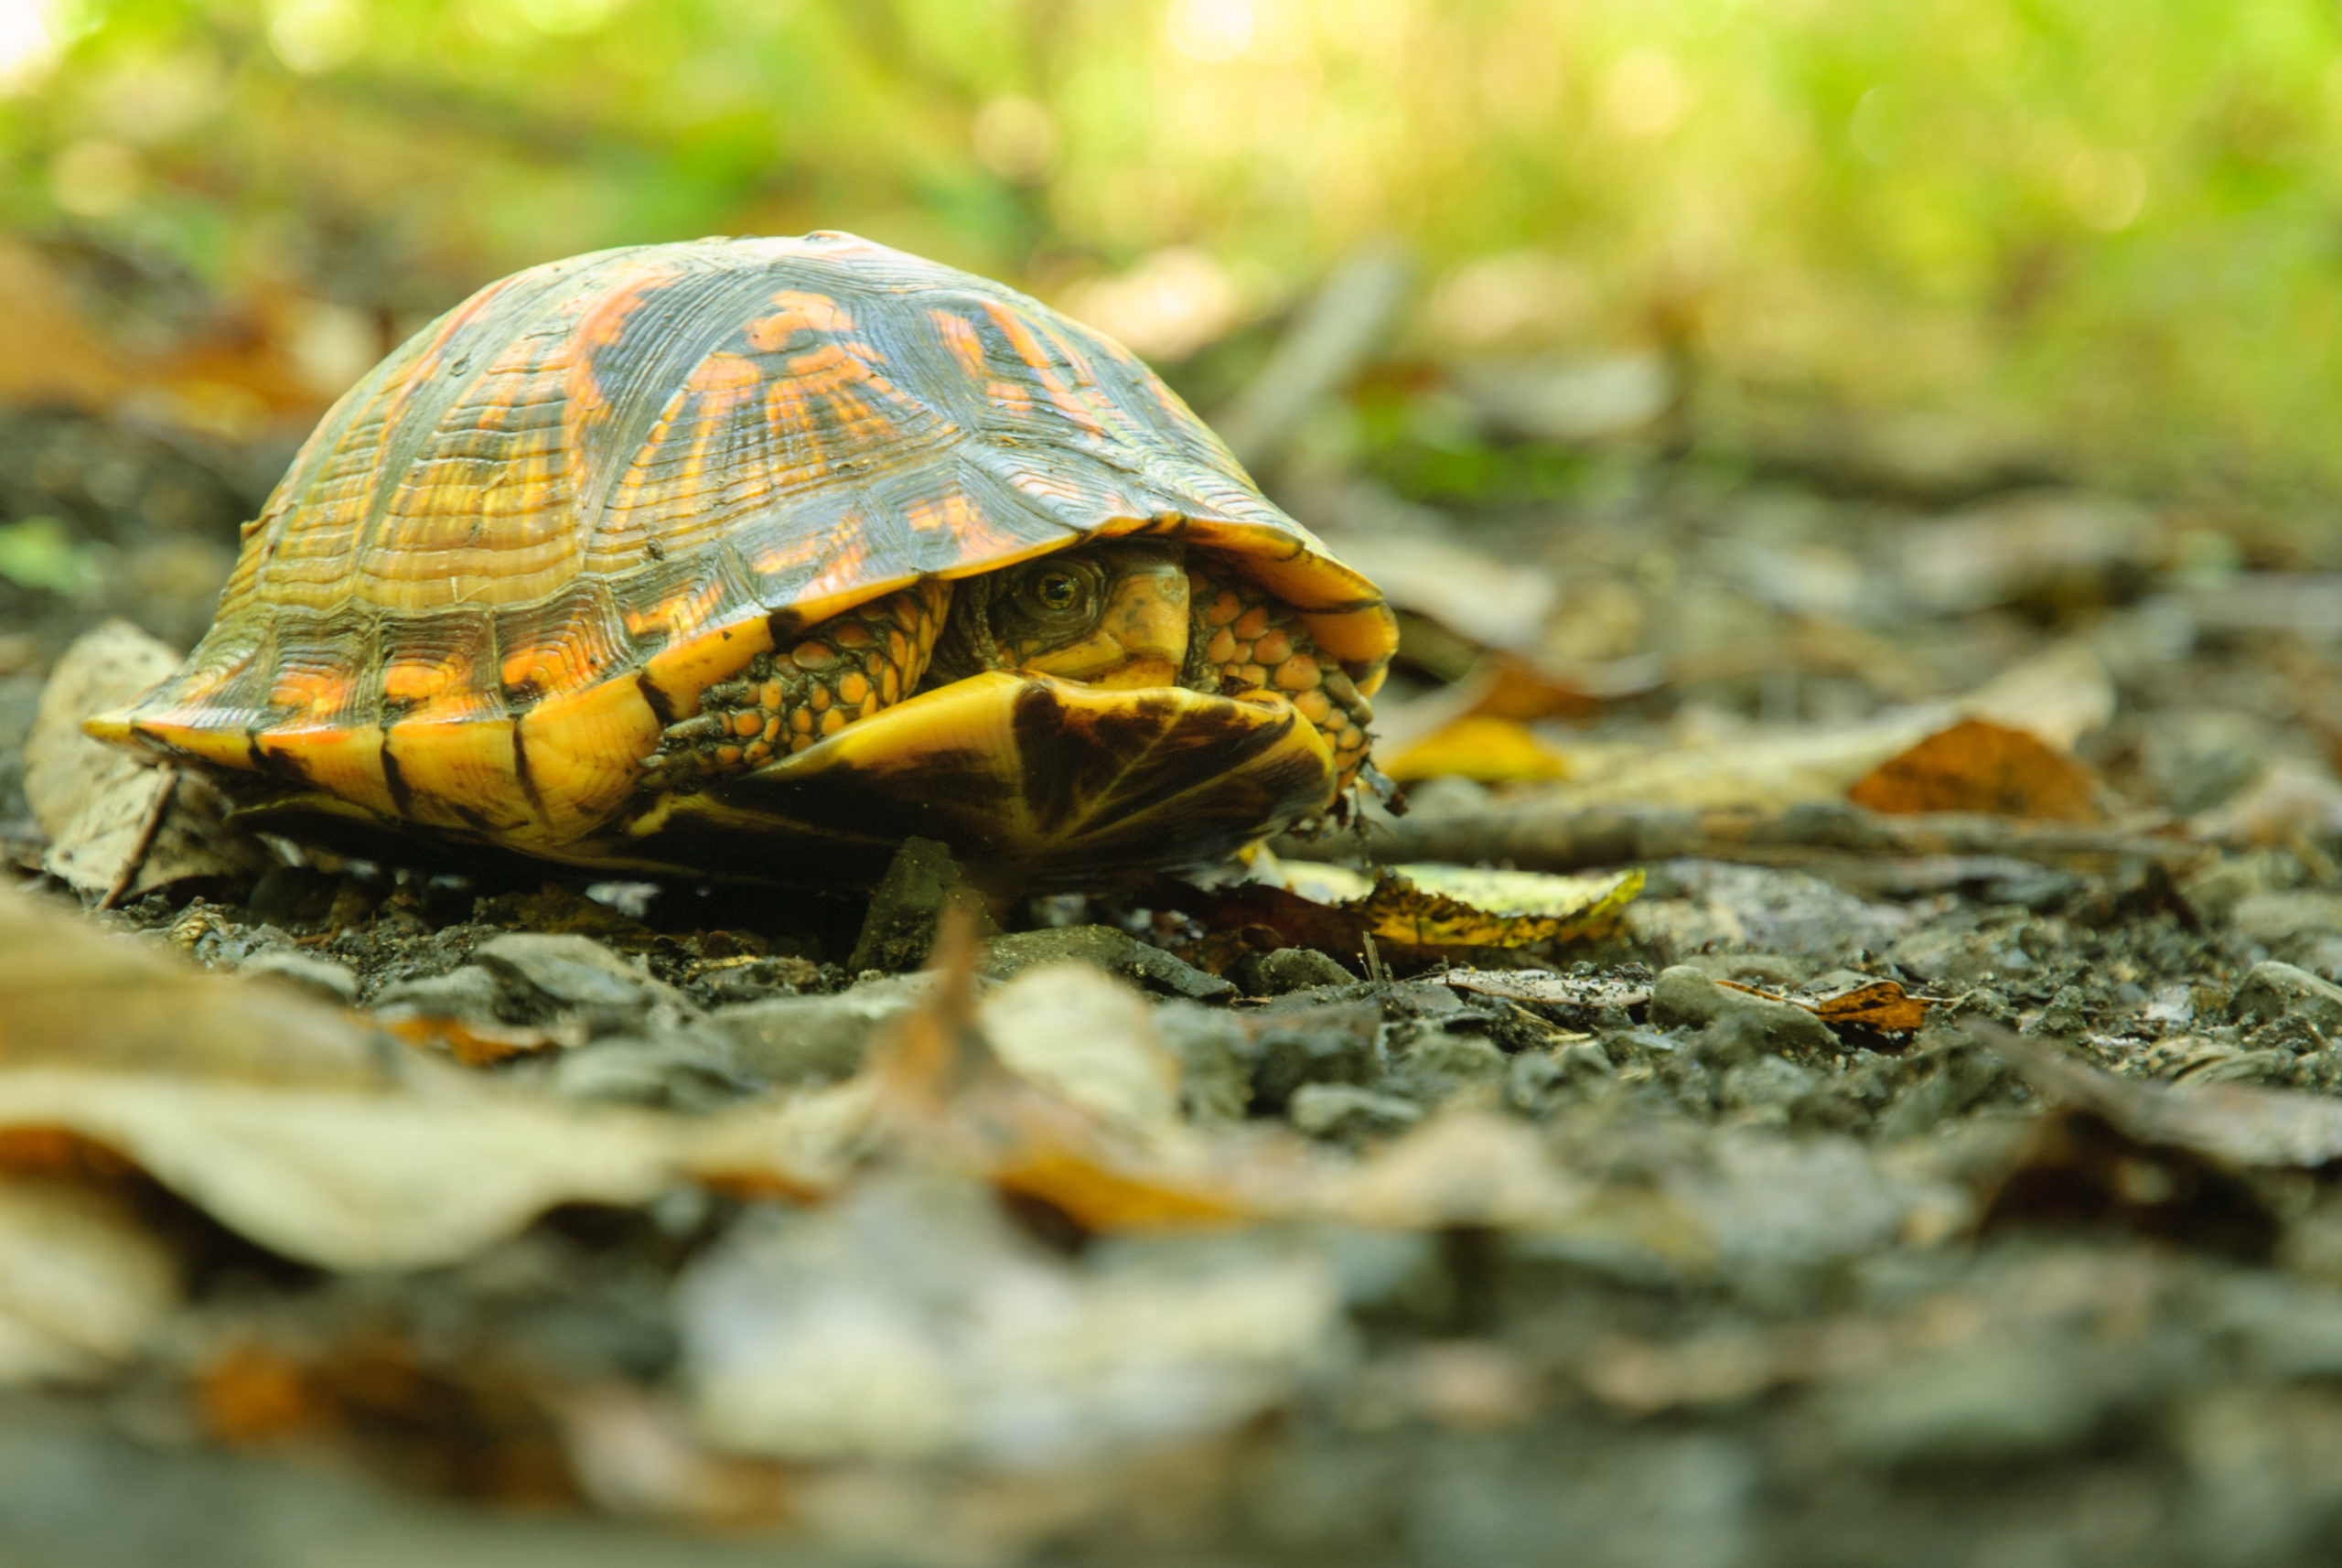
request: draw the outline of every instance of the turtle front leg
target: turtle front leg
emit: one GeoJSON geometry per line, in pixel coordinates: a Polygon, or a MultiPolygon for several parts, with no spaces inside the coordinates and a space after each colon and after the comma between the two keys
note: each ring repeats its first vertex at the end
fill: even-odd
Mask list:
{"type": "Polygon", "coordinates": [[[1335,659],[1321,652],[1298,613],[1245,577],[1218,563],[1198,562],[1190,569],[1192,622],[1186,684],[1227,694],[1251,691],[1273,691],[1286,697],[1325,738],[1336,762],[1338,799],[1349,789],[1366,757],[1373,713],[1370,703],[1335,659]]]}
{"type": "Polygon", "coordinates": [[[670,725],[642,765],[649,787],[682,793],[804,749],[911,693],[924,674],[951,601],[950,583],[924,581],[810,627],[790,647],[757,654],[741,672],[700,693],[700,713],[670,725]]]}

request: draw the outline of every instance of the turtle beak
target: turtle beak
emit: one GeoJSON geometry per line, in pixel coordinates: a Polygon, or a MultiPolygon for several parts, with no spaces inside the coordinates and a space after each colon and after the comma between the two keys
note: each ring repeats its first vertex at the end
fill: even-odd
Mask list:
{"type": "Polygon", "coordinates": [[[1112,578],[1096,632],[1080,643],[1031,660],[1026,668],[1109,690],[1176,685],[1186,658],[1189,629],[1189,581],[1184,565],[1172,560],[1147,560],[1133,563],[1112,578]]]}

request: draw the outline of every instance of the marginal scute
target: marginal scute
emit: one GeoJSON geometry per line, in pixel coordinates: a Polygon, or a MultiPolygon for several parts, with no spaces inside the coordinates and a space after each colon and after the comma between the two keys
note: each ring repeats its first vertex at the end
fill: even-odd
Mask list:
{"type": "Polygon", "coordinates": [[[382,761],[383,730],[371,725],[269,732],[255,738],[255,743],[264,755],[285,765],[314,787],[381,813],[394,814],[395,807],[382,761]]]}
{"type": "Polygon", "coordinates": [[[402,783],[412,820],[432,827],[506,835],[532,843],[543,838],[543,826],[520,784],[511,720],[474,720],[407,719],[389,727],[386,736],[388,756],[402,783]]]}
{"type": "Polygon", "coordinates": [[[640,770],[633,759],[650,754],[664,726],[637,685],[615,681],[540,704],[520,722],[521,739],[546,815],[546,830],[555,841],[573,838],[594,828],[621,807],[640,783],[640,770]]]}

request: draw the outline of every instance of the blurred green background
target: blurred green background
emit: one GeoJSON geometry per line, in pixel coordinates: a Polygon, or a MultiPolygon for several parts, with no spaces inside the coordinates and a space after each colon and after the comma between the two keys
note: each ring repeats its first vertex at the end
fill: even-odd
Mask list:
{"type": "Polygon", "coordinates": [[[1918,6],[1843,0],[0,0],[0,286],[17,301],[0,327],[0,396],[127,407],[234,436],[302,424],[388,346],[489,277],[594,247],[718,233],[841,228],[1013,281],[1129,339],[1209,411],[1241,385],[1283,317],[1347,254],[1387,236],[1404,246],[1415,281],[1369,389],[1322,442],[1470,450],[1490,437],[1429,392],[1440,366],[1479,357],[1660,355],[1681,393],[1662,440],[1725,455],[1887,444],[1907,467],[1945,449],[2117,485],[2322,510],[2342,475],[2329,432],[2342,277],[2342,16],[2328,0],[1942,0],[1918,6]]]}

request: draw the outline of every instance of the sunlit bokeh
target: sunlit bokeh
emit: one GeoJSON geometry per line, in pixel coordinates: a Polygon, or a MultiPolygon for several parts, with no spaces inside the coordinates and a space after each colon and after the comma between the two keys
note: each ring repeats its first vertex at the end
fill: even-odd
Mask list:
{"type": "Polygon", "coordinates": [[[53,0],[0,0],[0,93],[22,91],[38,82],[52,66],[61,48],[59,19],[53,0]]]}
{"type": "Polygon", "coordinates": [[[230,302],[285,289],[363,312],[392,338],[499,272],[594,247],[711,233],[844,228],[1010,279],[1106,319],[1173,362],[1288,308],[1347,253],[1388,236],[1406,245],[1422,282],[1402,336],[1441,350],[1663,351],[1733,398],[1864,405],[2019,426],[2113,473],[2193,483],[2330,486],[2338,466],[2323,434],[2342,298],[2326,232],[2342,193],[2342,77],[2332,7],[2300,0],[2248,7],[2107,7],[2077,0],[1958,0],[1926,7],[1689,0],[0,0],[0,129],[8,231],[43,244],[67,234],[186,273],[230,302]]]}

